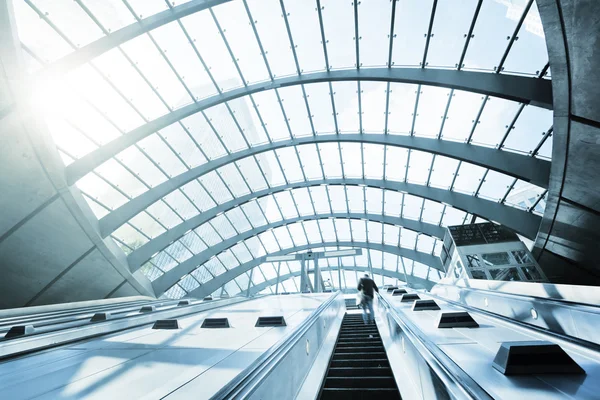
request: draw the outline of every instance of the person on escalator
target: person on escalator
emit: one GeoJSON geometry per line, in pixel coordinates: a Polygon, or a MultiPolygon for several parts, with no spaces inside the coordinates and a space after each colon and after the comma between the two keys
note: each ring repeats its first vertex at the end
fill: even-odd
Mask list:
{"type": "Polygon", "coordinates": [[[374,291],[379,292],[378,288],[374,281],[370,279],[368,274],[365,274],[360,280],[357,289],[361,294],[361,306],[363,310],[363,314],[362,314],[364,323],[367,324],[370,322],[374,322],[374,312],[373,307],[374,291]],[[369,314],[367,314],[367,309],[369,310],[369,314]]]}

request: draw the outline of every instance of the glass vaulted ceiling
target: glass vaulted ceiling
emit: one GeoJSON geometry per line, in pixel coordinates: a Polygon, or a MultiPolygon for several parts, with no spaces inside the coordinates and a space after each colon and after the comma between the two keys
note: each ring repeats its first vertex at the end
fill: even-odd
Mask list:
{"type": "MultiPolygon", "coordinates": [[[[411,136],[469,144],[546,160],[551,158],[552,111],[509,100],[460,90],[416,84],[364,80],[326,82],[277,87],[213,105],[146,136],[89,171],[76,184],[101,223],[130,202],[193,169],[264,144],[320,135],[339,134],[339,141],[294,145],[249,155],[196,176],[136,211],[133,217],[106,232],[129,256],[131,270],[140,269],[153,283],[158,296],[182,297],[227,271],[272,253],[363,246],[363,255],[327,261],[324,276],[335,286],[354,286],[361,267],[370,269],[382,282],[411,281],[411,276],[435,282],[440,276],[435,265],[425,265],[417,260],[435,259],[440,250],[439,228],[487,217],[442,202],[387,187],[386,182],[401,182],[468,195],[541,216],[546,189],[494,170],[438,154],[384,144],[344,141],[344,134],[411,136]],[[386,251],[392,247],[414,252],[413,258],[386,251]]],[[[257,83],[319,71],[380,68],[414,68],[474,71],[484,74],[510,74],[550,80],[544,36],[535,0],[364,0],[355,4],[345,0],[232,0],[171,21],[123,43],[78,66],[36,83],[35,100],[66,166],[143,126],[187,105],[257,83]]],[[[35,76],[85,46],[126,27],[145,23],[147,18],[171,12],[184,3],[155,0],[96,0],[56,1],[28,0],[14,3],[19,34],[28,71],[35,76]]],[[[298,262],[262,263],[241,273],[215,292],[233,295],[255,288],[268,292],[298,290],[298,262]],[[272,285],[278,274],[286,280],[272,285]]]]}

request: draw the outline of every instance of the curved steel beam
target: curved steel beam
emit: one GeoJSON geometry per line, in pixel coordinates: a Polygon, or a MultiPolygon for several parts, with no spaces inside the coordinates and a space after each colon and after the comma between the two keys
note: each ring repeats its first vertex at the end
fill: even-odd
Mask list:
{"type": "MultiPolygon", "coordinates": [[[[326,242],[324,243],[317,243],[299,246],[272,253],[266,255],[250,261],[239,266],[231,269],[222,274],[215,277],[189,293],[188,297],[202,298],[220,288],[225,284],[233,279],[259,265],[266,262],[265,259],[269,256],[278,256],[319,247],[333,247],[337,246],[350,247],[364,247],[373,249],[372,244],[361,242],[326,242]]],[[[398,249],[394,246],[388,246],[391,247],[398,249]]],[[[158,292],[156,296],[160,296],[158,292]]]]}
{"type": "Polygon", "coordinates": [[[216,95],[180,108],[139,127],[75,161],[67,167],[67,183],[72,184],[94,169],[120,152],[157,131],[205,109],[241,97],[267,90],[281,87],[320,82],[343,81],[377,81],[410,83],[445,87],[479,93],[552,109],[552,95],[551,82],[547,80],[500,74],[451,70],[412,68],[368,68],[312,73],[277,79],[267,83],[258,83],[216,95]]]}
{"type": "Polygon", "coordinates": [[[410,136],[358,134],[341,134],[337,135],[323,135],[285,140],[258,146],[227,155],[191,169],[160,184],[150,189],[114,210],[101,220],[101,234],[105,237],[139,213],[171,192],[200,177],[230,163],[265,152],[287,147],[308,144],[334,142],[369,143],[407,148],[434,153],[482,166],[530,182],[543,187],[547,187],[550,170],[550,162],[532,157],[510,152],[462,143],[410,136]]]}
{"type": "MultiPolygon", "coordinates": [[[[156,253],[162,250],[181,237],[191,229],[194,229],[211,219],[219,213],[223,211],[225,204],[200,214],[163,233],[132,252],[128,257],[128,261],[129,267],[132,273],[138,269],[156,253]]],[[[313,215],[316,219],[331,218],[360,219],[365,219],[386,224],[397,225],[407,229],[425,234],[442,240],[446,230],[441,226],[404,218],[379,214],[363,213],[352,213],[340,212],[338,213],[321,213],[313,215]]],[[[307,216],[285,221],[290,223],[296,220],[302,220],[308,218],[307,216]]]]}
{"type": "MultiPolygon", "coordinates": [[[[283,191],[290,188],[299,188],[324,185],[361,185],[407,193],[441,203],[449,204],[458,209],[475,214],[489,220],[494,221],[514,230],[524,236],[531,239],[535,238],[541,218],[535,214],[499,203],[460,193],[421,185],[386,180],[364,179],[330,179],[314,180],[283,185],[259,191],[233,199],[187,220],[167,231],[132,253],[129,260],[130,266],[134,268],[148,260],[151,256],[182,236],[190,230],[213,218],[220,213],[241,205],[256,198],[283,191]]],[[[110,214],[100,220],[100,229],[103,237],[108,236],[116,227],[110,225],[110,214]]],[[[418,230],[425,232],[424,228],[418,230]]]]}
{"type": "Polygon", "coordinates": [[[38,73],[43,76],[54,76],[64,74],[70,70],[88,62],[106,52],[134,38],[164,25],[192,14],[230,1],[232,0],[193,0],[180,5],[174,6],[167,10],[158,13],[122,28],[89,44],[84,46],[77,50],[50,64],[38,73]]]}
{"type": "MultiPolygon", "coordinates": [[[[169,270],[152,282],[153,287],[157,296],[161,295],[178,281],[185,275],[191,272],[214,256],[234,246],[239,242],[260,234],[268,230],[302,221],[322,219],[321,215],[316,215],[299,217],[280,221],[259,227],[242,233],[225,240],[210,247],[193,256],[169,270]]],[[[443,267],[439,258],[430,254],[400,247],[374,243],[360,242],[342,242],[347,243],[339,246],[350,246],[370,248],[383,251],[411,259],[436,269],[443,271],[443,267]]]]}
{"type": "MultiPolygon", "coordinates": [[[[405,281],[404,274],[394,271],[383,269],[369,269],[368,267],[352,266],[344,266],[342,270],[348,271],[373,274],[374,275],[380,275],[400,280],[404,282],[405,281]]],[[[301,271],[295,271],[270,280],[265,281],[257,285],[250,286],[249,297],[259,293],[263,290],[269,287],[285,281],[291,278],[296,277],[301,275],[301,271]]],[[[411,275],[408,278],[410,282],[410,287],[417,288],[422,288],[429,290],[433,287],[435,283],[425,279],[411,275]]],[[[338,267],[320,267],[321,272],[334,271],[338,271],[338,267]]]]}

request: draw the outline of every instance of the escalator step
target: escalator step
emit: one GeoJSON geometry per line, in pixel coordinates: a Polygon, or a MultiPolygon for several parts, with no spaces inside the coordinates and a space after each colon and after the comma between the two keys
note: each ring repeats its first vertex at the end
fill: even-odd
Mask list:
{"type": "Polygon", "coordinates": [[[335,350],[335,354],[344,353],[369,352],[373,351],[376,352],[383,352],[385,351],[383,347],[383,345],[379,344],[379,345],[369,346],[365,346],[343,347],[337,347],[335,350]]]}
{"type": "Polygon", "coordinates": [[[382,377],[376,376],[359,377],[355,376],[351,376],[347,377],[327,377],[325,381],[325,388],[396,388],[396,384],[394,378],[391,376],[382,377]]]}
{"type": "Polygon", "coordinates": [[[371,339],[365,338],[361,339],[357,339],[352,341],[338,341],[337,346],[339,348],[344,348],[357,346],[361,347],[365,347],[378,345],[381,346],[382,344],[381,340],[374,338],[371,339]]]}
{"type": "Polygon", "coordinates": [[[393,377],[390,367],[370,367],[356,366],[354,367],[333,367],[329,369],[328,373],[328,377],[366,377],[370,376],[389,377],[393,377]]]}
{"type": "Polygon", "coordinates": [[[334,353],[333,360],[346,359],[363,359],[367,360],[370,359],[374,359],[385,358],[386,356],[385,352],[355,352],[353,353],[334,353]]]}
{"type": "Polygon", "coordinates": [[[362,367],[389,367],[389,361],[385,358],[380,358],[378,359],[342,359],[332,360],[330,367],[333,368],[362,367]]]}
{"type": "Polygon", "coordinates": [[[364,389],[342,388],[324,388],[319,399],[328,400],[369,400],[373,399],[380,400],[401,400],[400,396],[396,388],[386,388],[364,389]]]}

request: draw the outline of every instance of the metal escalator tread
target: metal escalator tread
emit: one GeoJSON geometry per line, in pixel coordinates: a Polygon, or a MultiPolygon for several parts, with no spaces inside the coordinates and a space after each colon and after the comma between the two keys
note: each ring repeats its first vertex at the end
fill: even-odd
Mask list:
{"type": "Polygon", "coordinates": [[[348,314],[344,316],[336,344],[318,398],[323,400],[336,399],[376,399],[380,400],[395,399],[401,399],[379,332],[375,324],[365,325],[360,314],[348,314]]]}

